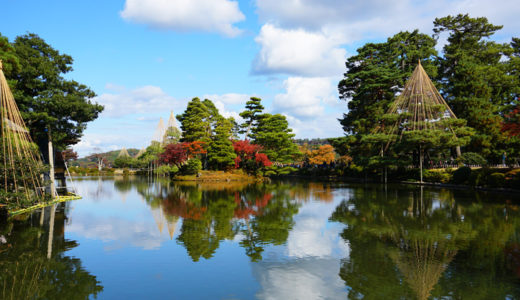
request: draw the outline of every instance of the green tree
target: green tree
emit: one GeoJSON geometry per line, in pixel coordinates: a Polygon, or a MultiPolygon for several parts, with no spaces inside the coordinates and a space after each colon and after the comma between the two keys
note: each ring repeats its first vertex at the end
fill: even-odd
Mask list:
{"type": "MultiPolygon", "coordinates": [[[[59,52],[37,35],[29,33],[25,35],[17,37],[12,45],[19,64],[18,68],[12,53],[7,47],[0,47],[2,57],[8,56],[8,75],[14,84],[12,87],[13,93],[23,117],[33,136],[36,141],[47,140],[49,131],[55,148],[63,150],[66,146],[76,144],[82,136],[88,122],[95,120],[102,111],[104,107],[91,101],[95,97],[95,93],[86,86],[73,80],[67,80],[62,76],[72,71],[73,60],[71,56],[59,52]]],[[[5,44],[5,39],[1,40],[0,44],[5,44]]]]}
{"type": "Polygon", "coordinates": [[[164,137],[163,142],[164,145],[173,144],[179,143],[182,135],[182,133],[177,127],[173,127],[173,126],[167,129],[164,137]]]}
{"type": "Polygon", "coordinates": [[[249,101],[246,102],[245,110],[239,114],[244,119],[244,123],[240,125],[241,129],[238,133],[245,134],[245,139],[253,137],[250,135],[251,129],[258,125],[257,124],[259,117],[263,111],[264,108],[261,103],[261,99],[256,97],[251,97],[249,101]]]}
{"type": "Polygon", "coordinates": [[[218,121],[215,130],[215,135],[209,145],[207,157],[208,159],[209,166],[216,169],[226,169],[234,165],[234,160],[236,157],[231,139],[233,126],[233,118],[225,119],[224,117],[220,117],[218,121]]]}
{"type": "Polygon", "coordinates": [[[347,71],[338,86],[341,99],[348,102],[348,113],[339,121],[348,137],[334,141],[334,145],[342,156],[348,151],[353,158],[356,164],[376,168],[397,162],[389,156],[381,157],[381,145],[386,143],[392,138],[384,134],[373,135],[375,128],[385,121],[385,114],[398,93],[402,90],[405,82],[411,75],[419,60],[427,72],[432,75],[438,74],[435,64],[436,51],[434,38],[416,31],[410,32],[401,32],[389,38],[384,43],[369,43],[358,49],[358,54],[349,58],[346,63],[347,71]],[[371,135],[366,139],[364,135],[371,135]]]}
{"type": "Polygon", "coordinates": [[[257,126],[252,129],[252,136],[255,144],[261,145],[263,148],[262,152],[266,154],[271,161],[281,163],[289,163],[294,161],[295,157],[299,155],[298,146],[291,140],[295,136],[289,126],[285,116],[278,114],[273,115],[269,114],[261,114],[257,120],[257,126]]]}
{"type": "Polygon", "coordinates": [[[182,136],[181,141],[184,142],[190,142],[197,141],[210,142],[211,133],[210,114],[205,104],[198,98],[193,98],[188,104],[186,109],[183,114],[177,116],[178,121],[181,123],[182,136]]]}
{"type": "Polygon", "coordinates": [[[428,74],[436,75],[434,60],[436,54],[435,45],[435,40],[430,37],[415,30],[411,32],[400,32],[383,43],[369,43],[358,49],[358,54],[350,57],[346,63],[347,71],[338,86],[340,99],[348,102],[348,112],[340,121],[345,133],[354,135],[370,133],[394,99],[397,92],[403,87],[406,80],[411,74],[420,59],[428,74]]]}
{"type": "Polygon", "coordinates": [[[467,14],[434,19],[434,32],[436,37],[445,32],[448,33],[447,43],[443,49],[443,57],[439,62],[439,76],[442,94],[458,118],[468,120],[468,125],[476,130],[466,150],[472,152],[480,152],[489,159],[498,159],[502,152],[503,137],[500,131],[502,118],[501,114],[504,108],[513,101],[514,84],[515,80],[507,71],[509,61],[501,59],[511,55],[512,51],[511,45],[485,40],[493,35],[502,28],[489,23],[485,17],[477,18],[472,18],[467,14]]]}

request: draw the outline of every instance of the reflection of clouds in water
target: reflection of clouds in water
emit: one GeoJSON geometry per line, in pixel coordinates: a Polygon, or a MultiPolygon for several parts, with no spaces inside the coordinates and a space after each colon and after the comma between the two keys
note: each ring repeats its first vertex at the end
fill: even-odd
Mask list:
{"type": "Polygon", "coordinates": [[[310,202],[300,208],[298,215],[294,219],[295,224],[289,235],[286,247],[267,247],[263,261],[256,263],[252,263],[253,274],[261,285],[261,289],[256,296],[261,299],[345,299],[348,292],[343,280],[338,276],[340,270],[341,260],[349,255],[350,248],[339,235],[345,226],[337,223],[329,223],[328,219],[338,204],[342,201],[344,197],[334,197],[334,203],[327,204],[314,202],[310,202]]]}
{"type": "Polygon", "coordinates": [[[66,232],[76,234],[86,238],[98,240],[111,244],[106,246],[105,250],[111,250],[129,245],[149,250],[159,248],[165,239],[159,231],[154,223],[139,221],[132,221],[111,217],[95,217],[91,215],[76,215],[70,225],[67,225],[66,232]]]}
{"type": "Polygon", "coordinates": [[[311,259],[299,259],[284,263],[272,262],[261,262],[252,264],[253,274],[260,284],[262,288],[256,295],[258,299],[345,299],[347,296],[347,291],[344,283],[338,275],[340,267],[339,259],[321,259],[313,258],[311,259]]]}
{"type": "Polygon", "coordinates": [[[294,218],[295,224],[289,236],[287,246],[287,253],[289,257],[301,258],[306,257],[324,257],[329,256],[342,258],[348,255],[349,251],[348,246],[339,235],[345,226],[332,223],[328,223],[328,219],[336,207],[336,203],[332,204],[314,203],[310,203],[300,208],[299,214],[294,218]]]}

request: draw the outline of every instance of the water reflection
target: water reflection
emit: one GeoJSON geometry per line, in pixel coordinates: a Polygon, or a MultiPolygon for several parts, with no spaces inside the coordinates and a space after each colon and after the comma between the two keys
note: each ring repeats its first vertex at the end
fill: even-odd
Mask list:
{"type": "Polygon", "coordinates": [[[290,230],[293,224],[293,217],[298,211],[299,204],[290,194],[291,189],[277,184],[266,184],[252,185],[244,183],[204,183],[186,182],[173,184],[166,182],[140,184],[136,183],[137,191],[150,206],[160,231],[166,225],[170,231],[170,236],[174,236],[171,230],[175,230],[178,220],[183,219],[177,242],[185,247],[193,261],[197,261],[201,258],[210,259],[223,240],[234,240],[237,236],[241,236],[240,245],[245,249],[246,253],[253,261],[261,260],[265,244],[279,245],[286,242],[290,230]]]}
{"type": "Polygon", "coordinates": [[[80,260],[64,254],[69,250],[79,246],[75,241],[65,239],[64,232],[67,210],[66,203],[50,207],[33,214],[23,216],[6,224],[0,225],[0,269],[0,299],[86,299],[91,296],[95,296],[104,289],[95,277],[84,269],[80,260]]]}
{"type": "Polygon", "coordinates": [[[387,191],[377,188],[362,188],[354,190],[352,197],[340,204],[332,215],[331,220],[338,221],[348,225],[341,235],[351,246],[350,257],[341,264],[340,276],[351,289],[349,295],[351,299],[408,298],[427,299],[431,297],[438,298],[503,299],[519,294],[517,283],[508,270],[506,260],[508,246],[517,245],[519,218],[517,206],[505,204],[491,204],[478,201],[464,202],[465,196],[473,194],[454,191],[401,188],[387,191]],[[453,200],[459,192],[458,201],[453,200]]]}
{"type": "Polygon", "coordinates": [[[0,228],[0,268],[9,270],[0,276],[0,298],[81,298],[99,296],[106,298],[147,298],[214,299],[226,298],[295,299],[315,298],[334,299],[425,299],[429,298],[472,299],[519,298],[520,254],[520,209],[503,199],[481,193],[397,186],[393,187],[279,181],[261,184],[176,182],[138,177],[76,179],[76,186],[85,199],[58,206],[53,216],[51,208],[0,228]]]}

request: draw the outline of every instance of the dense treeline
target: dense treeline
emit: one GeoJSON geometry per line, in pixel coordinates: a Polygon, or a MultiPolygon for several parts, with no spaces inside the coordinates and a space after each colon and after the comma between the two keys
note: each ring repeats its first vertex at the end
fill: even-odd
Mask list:
{"type": "MultiPolygon", "coordinates": [[[[460,146],[463,154],[490,164],[517,163],[520,156],[520,138],[518,129],[519,113],[520,73],[520,38],[514,38],[508,43],[499,43],[488,39],[503,27],[490,24],[486,18],[472,18],[466,14],[435,19],[433,37],[416,31],[410,32],[401,32],[380,43],[368,43],[357,50],[357,54],[349,58],[346,63],[347,70],[338,86],[341,99],[348,103],[348,111],[340,121],[347,137],[331,141],[337,151],[350,154],[355,164],[366,169],[379,169],[383,166],[398,168],[399,164],[419,165],[419,145],[428,145],[427,149],[422,148],[425,161],[434,164],[450,162],[455,163],[458,156],[455,146],[460,146]],[[400,145],[390,149],[397,160],[384,159],[374,160],[377,156],[382,157],[381,137],[374,134],[388,123],[387,112],[390,106],[403,91],[404,85],[419,61],[451,109],[460,121],[452,139],[448,141],[439,138],[437,134],[424,134],[407,139],[405,147],[400,145]],[[441,36],[447,38],[441,54],[436,51],[436,46],[441,36]]],[[[402,139],[406,140],[407,135],[403,134],[402,139]]]]}
{"type": "Polygon", "coordinates": [[[139,157],[121,156],[114,161],[114,167],[144,168],[151,167],[161,174],[170,174],[180,172],[184,174],[197,174],[201,170],[222,170],[241,169],[251,174],[259,175],[280,174],[292,170],[282,166],[296,161],[300,155],[297,145],[292,140],[294,136],[285,117],[279,114],[274,115],[263,112],[263,107],[259,98],[252,97],[246,104],[245,109],[240,115],[245,119],[244,124],[239,124],[232,118],[226,118],[222,116],[211,100],[194,98],[188,103],[185,111],[177,116],[181,130],[174,127],[168,128],[162,141],[153,142],[139,157]],[[240,133],[246,138],[240,140],[240,133]]]}

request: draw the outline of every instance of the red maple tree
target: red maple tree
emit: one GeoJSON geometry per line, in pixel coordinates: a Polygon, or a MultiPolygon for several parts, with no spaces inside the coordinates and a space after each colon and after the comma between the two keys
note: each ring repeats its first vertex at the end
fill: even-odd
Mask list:
{"type": "Polygon", "coordinates": [[[206,154],[207,153],[206,146],[207,148],[207,143],[200,141],[196,141],[192,142],[186,142],[181,144],[184,148],[188,156],[188,158],[193,158],[198,156],[202,154],[206,154]]]}
{"type": "Polygon", "coordinates": [[[168,144],[165,148],[164,152],[160,154],[159,159],[161,163],[166,164],[171,164],[175,165],[179,167],[188,159],[188,155],[186,149],[183,145],[184,144],[168,144]]]}
{"type": "Polygon", "coordinates": [[[503,124],[502,125],[502,131],[506,133],[511,136],[520,136],[520,107],[515,108],[515,109],[505,116],[505,120],[503,124]]]}

